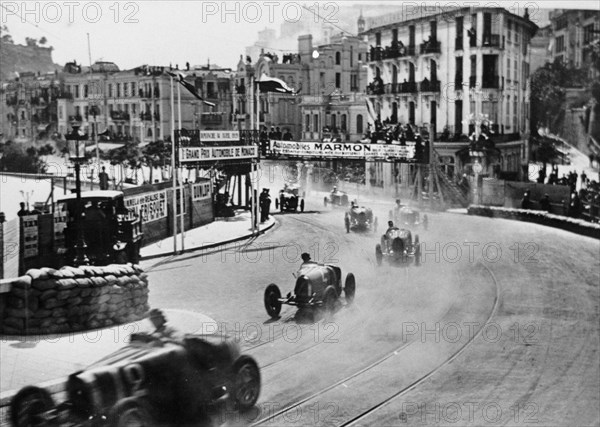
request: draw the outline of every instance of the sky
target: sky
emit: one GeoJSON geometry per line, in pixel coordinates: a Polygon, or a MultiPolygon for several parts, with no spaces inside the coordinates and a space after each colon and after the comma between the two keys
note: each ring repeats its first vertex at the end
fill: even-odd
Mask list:
{"type": "MultiPolygon", "coordinates": [[[[475,5],[498,5],[520,11],[521,16],[524,9],[569,7],[566,1],[503,1],[489,2],[463,1],[441,2],[360,1],[324,2],[250,1],[104,1],[15,1],[7,0],[0,3],[0,23],[8,27],[15,43],[24,45],[26,37],[37,38],[46,37],[48,46],[53,46],[53,61],[61,65],[75,59],[78,63],[89,64],[88,35],[92,62],[99,60],[115,62],[122,70],[144,64],[159,65],[179,64],[182,68],[187,61],[192,65],[211,63],[235,69],[240,55],[245,55],[245,47],[256,42],[258,31],[268,27],[276,29],[278,34],[280,26],[284,21],[293,22],[306,15],[316,21],[329,20],[337,25],[344,26],[340,19],[345,9],[362,5],[366,17],[378,14],[378,4],[408,8],[423,5],[475,5]]],[[[578,8],[598,8],[598,2],[585,0],[571,3],[578,8]]]]}

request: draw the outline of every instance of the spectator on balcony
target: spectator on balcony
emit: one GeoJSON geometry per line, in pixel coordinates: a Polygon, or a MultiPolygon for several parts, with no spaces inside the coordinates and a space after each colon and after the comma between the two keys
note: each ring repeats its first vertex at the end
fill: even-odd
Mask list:
{"type": "Polygon", "coordinates": [[[99,178],[100,190],[108,190],[109,188],[109,177],[105,170],[105,167],[103,166],[101,171],[98,176],[99,178]]]}
{"type": "Polygon", "coordinates": [[[283,135],[283,140],[286,141],[292,141],[293,139],[293,137],[289,129],[286,129],[283,135]]]}
{"type": "Polygon", "coordinates": [[[29,215],[29,211],[26,208],[26,206],[24,202],[20,202],[20,209],[17,214],[18,214],[19,218],[20,217],[24,216],[29,215]]]}
{"type": "Polygon", "coordinates": [[[271,127],[271,129],[268,135],[269,139],[272,140],[276,140],[276,134],[275,127],[271,127]]]}
{"type": "Polygon", "coordinates": [[[276,129],[275,133],[276,137],[275,139],[280,140],[282,140],[282,133],[279,127],[276,127],[276,129]]]}

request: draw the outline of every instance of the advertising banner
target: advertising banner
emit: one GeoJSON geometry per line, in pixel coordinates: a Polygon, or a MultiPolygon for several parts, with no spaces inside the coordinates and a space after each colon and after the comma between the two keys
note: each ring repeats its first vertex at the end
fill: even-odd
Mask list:
{"type": "Polygon", "coordinates": [[[281,155],[291,157],[298,157],[303,158],[308,157],[339,158],[363,160],[410,160],[414,158],[415,152],[415,146],[414,142],[407,142],[406,145],[392,144],[375,144],[353,143],[329,142],[306,142],[284,141],[270,140],[270,150],[273,155],[281,155]]]}
{"type": "Polygon", "coordinates": [[[181,162],[200,162],[205,161],[228,160],[247,159],[258,158],[258,146],[223,146],[221,147],[188,147],[179,149],[179,158],[181,162]]]}
{"type": "Polygon", "coordinates": [[[200,131],[200,141],[203,142],[228,141],[240,141],[239,131],[200,131]]]}
{"type": "Polygon", "coordinates": [[[124,200],[126,207],[134,210],[137,214],[141,216],[143,223],[146,223],[154,221],[167,217],[167,194],[166,189],[162,191],[142,194],[126,197],[124,200]]]}
{"type": "Polygon", "coordinates": [[[192,187],[192,201],[197,201],[210,198],[211,197],[210,188],[210,183],[208,182],[201,182],[203,183],[193,184],[192,187]]]}

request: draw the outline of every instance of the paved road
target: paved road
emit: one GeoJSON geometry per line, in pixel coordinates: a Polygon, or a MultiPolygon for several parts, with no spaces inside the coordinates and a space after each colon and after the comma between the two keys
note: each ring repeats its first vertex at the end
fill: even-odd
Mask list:
{"type": "MultiPolygon", "coordinates": [[[[599,241],[536,225],[451,214],[430,215],[430,229],[418,231],[425,250],[423,267],[401,268],[375,265],[374,249],[380,234],[343,232],[343,210],[322,208],[322,193],[307,199],[307,213],[276,215],[281,225],[245,246],[185,255],[159,263],[150,271],[151,306],[197,311],[212,317],[258,361],[262,369],[263,389],[256,410],[246,415],[219,414],[215,422],[238,426],[261,422],[265,425],[530,425],[599,425],[600,374],[598,317],[599,241]],[[340,309],[333,317],[312,322],[295,316],[295,308],[285,306],[280,320],[270,321],[263,307],[263,292],[268,283],[277,283],[285,294],[293,289],[293,273],[298,268],[303,250],[319,261],[339,264],[345,274],[352,271],[358,280],[355,304],[340,309]]],[[[376,212],[382,225],[387,221],[385,204],[376,204],[376,212]]],[[[269,184],[277,190],[279,180],[269,184]]]]}

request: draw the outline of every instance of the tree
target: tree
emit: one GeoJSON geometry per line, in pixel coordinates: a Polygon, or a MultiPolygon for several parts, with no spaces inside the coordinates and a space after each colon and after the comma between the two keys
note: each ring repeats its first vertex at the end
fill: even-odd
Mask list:
{"type": "Polygon", "coordinates": [[[14,44],[14,42],[11,35],[9,34],[9,30],[7,26],[5,25],[1,27],[0,28],[0,33],[6,33],[1,37],[1,41],[7,43],[14,44]]]}
{"type": "Polygon", "coordinates": [[[37,46],[37,39],[28,37],[26,37],[25,41],[27,46],[37,46]]]}
{"type": "Polygon", "coordinates": [[[32,147],[25,149],[21,145],[12,143],[10,140],[3,146],[3,156],[0,160],[0,170],[11,172],[32,173],[45,173],[47,167],[45,162],[41,159],[38,151],[36,148],[32,147]]]}
{"type": "Polygon", "coordinates": [[[150,183],[153,183],[153,171],[154,167],[160,166],[170,162],[171,158],[171,149],[170,144],[166,144],[164,140],[152,141],[142,149],[142,162],[150,168],[150,175],[149,179],[150,183]]]}
{"type": "Polygon", "coordinates": [[[39,45],[45,45],[47,43],[47,39],[44,35],[39,41],[39,45]]]}

